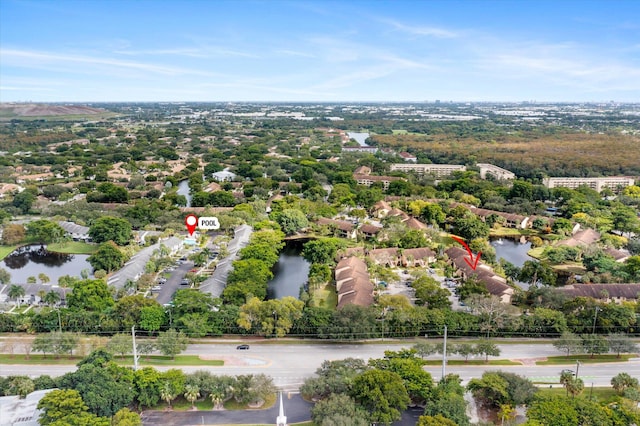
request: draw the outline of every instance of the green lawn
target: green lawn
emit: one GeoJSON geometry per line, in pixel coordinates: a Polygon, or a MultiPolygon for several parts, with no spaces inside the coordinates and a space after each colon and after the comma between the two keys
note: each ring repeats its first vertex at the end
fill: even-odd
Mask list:
{"type": "MultiPolygon", "coordinates": [[[[224,408],[228,410],[245,410],[251,408],[246,405],[237,403],[234,399],[230,399],[224,403],[224,408]]],[[[266,409],[272,407],[276,403],[277,397],[275,393],[268,396],[263,404],[259,409],[266,409]]],[[[257,407],[251,407],[255,409],[257,407]]]]}
{"type": "MultiPolygon", "coordinates": [[[[463,360],[447,360],[447,365],[523,365],[519,362],[516,362],[508,360],[500,359],[498,360],[491,360],[487,363],[483,360],[469,360],[467,363],[463,360]]],[[[439,360],[427,360],[424,365],[441,365],[443,361],[439,360]]]]}
{"type": "Polygon", "coordinates": [[[534,232],[530,230],[526,229],[521,229],[501,227],[496,229],[492,228],[490,231],[490,237],[516,236],[528,236],[534,234],[534,232]]]}
{"type": "MultiPolygon", "coordinates": [[[[177,355],[173,361],[170,357],[155,355],[147,357],[140,357],[139,365],[148,365],[152,366],[157,365],[186,366],[220,366],[224,365],[224,361],[220,360],[202,360],[196,355],[177,355]]],[[[60,365],[77,363],[83,358],[78,356],[65,356],[58,358],[54,355],[31,354],[28,360],[25,355],[21,354],[12,355],[6,354],[0,354],[0,364],[53,364],[60,365]]],[[[113,358],[118,364],[129,365],[133,365],[133,356],[127,356],[123,358],[117,356],[113,358]]]]}
{"type": "Polygon", "coordinates": [[[0,246],[0,260],[4,259],[7,256],[12,252],[19,246],[15,245],[9,246],[1,245],[0,246]]]}
{"type": "MultiPolygon", "coordinates": [[[[589,398],[592,392],[593,397],[598,399],[600,401],[606,402],[612,399],[618,395],[612,387],[593,387],[593,391],[591,391],[591,388],[585,384],[585,389],[581,394],[576,397],[581,398],[589,398]]],[[[540,387],[538,393],[539,395],[552,396],[566,396],[566,390],[563,388],[548,388],[540,387]]]]}
{"type": "Polygon", "coordinates": [[[542,247],[538,247],[530,249],[527,253],[530,256],[536,259],[540,259],[542,258],[542,254],[545,248],[544,246],[540,246],[542,247]]]}
{"type": "Polygon", "coordinates": [[[311,297],[315,306],[329,308],[334,309],[337,305],[337,294],[334,286],[330,284],[327,284],[316,290],[312,290],[311,297]]]}
{"type": "Polygon", "coordinates": [[[630,358],[635,357],[635,355],[623,354],[619,358],[615,355],[611,354],[606,354],[604,355],[594,355],[592,359],[590,355],[572,355],[568,357],[566,356],[555,356],[547,357],[547,361],[540,361],[536,362],[536,365],[575,365],[577,360],[583,363],[595,363],[618,362],[627,362],[630,358]]]}
{"type": "Polygon", "coordinates": [[[57,243],[52,243],[47,245],[47,250],[52,252],[72,254],[93,254],[99,247],[95,244],[90,244],[82,242],[70,241],[69,242],[57,243]]]}

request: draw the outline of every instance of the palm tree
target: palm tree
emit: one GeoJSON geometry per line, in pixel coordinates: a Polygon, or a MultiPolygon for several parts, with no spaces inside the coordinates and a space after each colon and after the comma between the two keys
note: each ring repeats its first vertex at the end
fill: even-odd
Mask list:
{"type": "Polygon", "coordinates": [[[166,381],[163,385],[160,390],[160,395],[163,400],[167,402],[169,408],[170,407],[171,407],[170,403],[175,397],[172,387],[170,382],[166,381]]]}
{"type": "Polygon", "coordinates": [[[54,305],[61,300],[60,294],[55,291],[52,290],[45,294],[43,301],[44,301],[47,305],[52,306],[54,305]]]}
{"type": "Polygon", "coordinates": [[[38,296],[40,300],[40,303],[44,303],[44,298],[46,294],[46,291],[42,289],[38,291],[38,296]]]}
{"type": "Polygon", "coordinates": [[[189,384],[185,386],[185,391],[184,396],[191,404],[193,409],[194,407],[195,409],[194,403],[196,399],[200,397],[199,387],[196,385],[194,385],[189,384]]]}
{"type": "Polygon", "coordinates": [[[40,273],[38,276],[38,278],[41,282],[42,284],[46,284],[50,282],[50,278],[45,274],[44,273],[40,273]]]}
{"type": "Polygon", "coordinates": [[[20,303],[19,298],[23,297],[26,293],[24,288],[18,285],[14,284],[15,285],[11,285],[8,291],[8,295],[10,299],[15,299],[18,304],[18,308],[22,304],[20,303]]]}
{"type": "Polygon", "coordinates": [[[222,409],[223,396],[224,396],[222,392],[216,391],[214,391],[210,393],[210,397],[212,402],[214,405],[213,409],[216,410],[222,409]]]}

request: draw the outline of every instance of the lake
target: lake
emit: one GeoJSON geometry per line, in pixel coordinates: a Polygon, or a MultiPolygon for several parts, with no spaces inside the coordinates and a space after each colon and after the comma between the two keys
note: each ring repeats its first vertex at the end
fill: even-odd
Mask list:
{"type": "Polygon", "coordinates": [[[274,278],[268,283],[267,294],[267,299],[281,299],[287,296],[291,296],[299,299],[300,289],[307,282],[310,265],[301,255],[301,249],[293,244],[288,244],[280,253],[278,262],[273,267],[274,278]]]}
{"type": "Polygon", "coordinates": [[[361,146],[369,146],[365,141],[370,135],[369,133],[361,132],[347,132],[348,137],[357,141],[360,145],[361,146]]]}
{"type": "Polygon", "coordinates": [[[498,259],[502,258],[521,268],[526,260],[535,260],[526,253],[531,249],[531,243],[529,242],[521,243],[517,240],[505,238],[501,238],[499,239],[493,239],[490,243],[492,247],[496,250],[496,258],[498,259]]]}
{"type": "Polygon", "coordinates": [[[37,278],[40,273],[47,275],[50,279],[50,284],[57,284],[59,277],[66,275],[81,278],[81,270],[87,270],[91,277],[92,268],[90,264],[87,260],[90,255],[78,254],[71,255],[67,254],[54,253],[46,251],[46,246],[35,245],[21,247],[0,261],[0,268],[3,268],[11,274],[11,283],[27,283],[27,278],[33,276],[37,278]]]}

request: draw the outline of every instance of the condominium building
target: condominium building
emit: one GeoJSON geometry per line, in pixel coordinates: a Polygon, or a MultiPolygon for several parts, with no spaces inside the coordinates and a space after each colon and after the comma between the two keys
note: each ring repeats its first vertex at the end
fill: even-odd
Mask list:
{"type": "Polygon", "coordinates": [[[427,174],[431,174],[437,177],[447,176],[456,171],[465,171],[467,166],[461,165],[439,164],[424,164],[402,163],[397,163],[395,164],[391,164],[390,169],[392,171],[415,172],[420,175],[427,174]]]}
{"type": "Polygon", "coordinates": [[[599,177],[595,178],[583,177],[551,177],[543,179],[543,184],[548,188],[564,187],[572,189],[575,189],[581,186],[586,186],[599,192],[606,188],[608,188],[616,192],[628,186],[634,185],[634,178],[621,176],[613,176],[611,177],[599,177]]]}
{"type": "Polygon", "coordinates": [[[516,178],[516,176],[513,172],[491,164],[485,163],[477,163],[476,165],[480,170],[480,176],[482,179],[486,179],[488,174],[499,180],[512,180],[516,178]]]}
{"type": "Polygon", "coordinates": [[[399,177],[383,176],[379,176],[364,174],[356,174],[354,173],[353,177],[359,185],[363,185],[369,187],[374,183],[381,182],[384,190],[388,189],[391,182],[398,180],[404,180],[399,177]]]}

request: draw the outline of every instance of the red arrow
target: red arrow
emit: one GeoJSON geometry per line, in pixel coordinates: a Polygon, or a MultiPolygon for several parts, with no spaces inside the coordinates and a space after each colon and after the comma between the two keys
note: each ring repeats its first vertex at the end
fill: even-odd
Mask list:
{"type": "Polygon", "coordinates": [[[460,238],[452,235],[453,236],[451,237],[464,246],[469,255],[469,258],[464,258],[465,261],[474,271],[476,268],[479,260],[481,256],[481,252],[478,252],[477,256],[474,262],[474,257],[472,252],[466,242],[460,238]]]}

